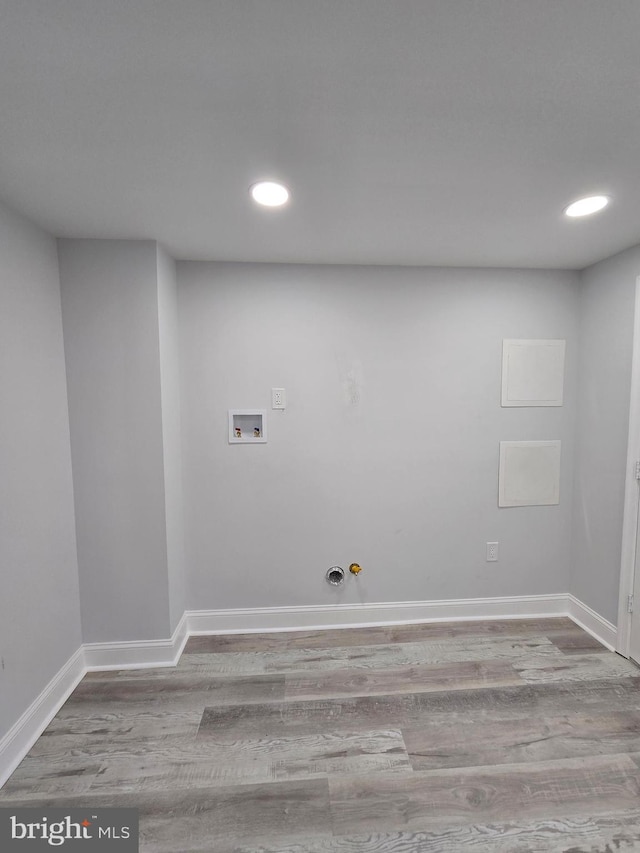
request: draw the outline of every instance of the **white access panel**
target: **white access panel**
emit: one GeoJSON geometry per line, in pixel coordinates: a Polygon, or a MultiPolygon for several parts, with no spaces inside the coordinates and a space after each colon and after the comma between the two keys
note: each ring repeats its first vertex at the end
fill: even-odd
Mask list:
{"type": "Polygon", "coordinates": [[[553,505],[559,504],[561,440],[551,441],[500,441],[499,494],[498,506],[505,507],[553,505]]]}
{"type": "Polygon", "coordinates": [[[563,406],[563,389],[565,350],[566,342],[562,340],[503,340],[502,380],[502,407],[547,406],[563,406]]]}

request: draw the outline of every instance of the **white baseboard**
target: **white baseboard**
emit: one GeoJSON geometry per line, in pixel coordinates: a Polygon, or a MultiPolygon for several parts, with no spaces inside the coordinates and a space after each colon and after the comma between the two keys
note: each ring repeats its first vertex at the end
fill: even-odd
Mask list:
{"type": "Polygon", "coordinates": [[[0,789],[6,782],[80,681],[88,671],[175,666],[178,662],[188,638],[187,617],[184,613],[171,638],[164,640],[84,644],[65,664],[20,718],[0,741],[0,789]]]}
{"type": "Polygon", "coordinates": [[[54,677],[0,741],[0,788],[2,787],[46,728],[85,674],[85,667],[83,650],[81,646],[54,677]]]}
{"type": "Polygon", "coordinates": [[[569,593],[547,595],[430,601],[215,610],[185,612],[170,639],[162,640],[86,644],[73,655],[0,742],[0,788],[5,783],[87,671],[176,666],[190,635],[308,630],[447,621],[536,618],[567,616],[611,650],[616,650],[616,627],[569,593]]]}
{"type": "Polygon", "coordinates": [[[617,647],[617,629],[614,625],[588,606],[570,594],[567,596],[568,602],[568,615],[574,622],[594,637],[612,651],[616,651],[617,647]]]}
{"type": "Polygon", "coordinates": [[[568,596],[564,594],[409,602],[328,605],[197,611],[187,611],[189,634],[212,634],[266,632],[374,626],[378,625],[446,621],[529,618],[568,615],[568,596]]]}
{"type": "Polygon", "coordinates": [[[175,666],[180,658],[188,637],[187,629],[188,625],[186,613],[182,617],[171,638],[164,640],[136,641],[126,641],[110,643],[93,643],[84,645],[86,671],[96,671],[120,669],[134,669],[156,667],[168,667],[175,666]]]}
{"type": "Polygon", "coordinates": [[[171,638],[166,640],[84,644],[66,663],[8,732],[0,741],[0,789],[26,755],[72,692],[88,671],[175,666],[178,662],[188,638],[187,617],[184,613],[171,638]]]}
{"type": "Polygon", "coordinates": [[[427,622],[502,619],[543,618],[558,616],[567,616],[612,651],[616,650],[617,630],[614,625],[571,594],[550,594],[529,596],[363,604],[351,604],[196,611],[187,611],[189,635],[314,630],[427,622]]]}

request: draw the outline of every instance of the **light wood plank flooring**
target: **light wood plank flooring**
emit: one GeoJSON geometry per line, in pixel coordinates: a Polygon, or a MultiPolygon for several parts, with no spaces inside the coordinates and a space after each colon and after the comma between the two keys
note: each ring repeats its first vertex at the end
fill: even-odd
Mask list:
{"type": "Polygon", "coordinates": [[[178,667],[87,674],[1,792],[0,806],[134,806],[140,809],[141,850],[150,853],[457,853],[607,853],[640,849],[640,668],[609,652],[566,618],[558,618],[190,638],[178,667]]]}

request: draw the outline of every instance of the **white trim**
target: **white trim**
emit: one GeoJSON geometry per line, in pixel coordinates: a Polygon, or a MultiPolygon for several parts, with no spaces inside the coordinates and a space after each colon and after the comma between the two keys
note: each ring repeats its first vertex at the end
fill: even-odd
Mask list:
{"type": "Polygon", "coordinates": [[[639,498],[638,482],[635,477],[635,462],[640,459],[640,395],[638,391],[640,387],[640,275],[636,280],[633,341],[632,365],[630,397],[629,422],[622,539],[618,613],[618,650],[624,657],[629,657],[631,636],[631,617],[627,608],[628,595],[633,593],[636,556],[639,498]]]}
{"type": "Polygon", "coordinates": [[[23,759],[81,680],[88,671],[176,666],[179,661],[188,638],[186,612],[182,617],[170,639],[162,640],[83,644],[52,679],[42,692],[0,741],[0,789],[23,759]]]}
{"type": "Polygon", "coordinates": [[[51,680],[43,690],[0,741],[0,788],[2,787],[49,724],[86,673],[83,650],[81,646],[51,680]]]}
{"type": "Polygon", "coordinates": [[[387,624],[474,620],[511,619],[568,615],[568,598],[566,594],[429,601],[331,605],[192,611],[187,612],[190,635],[287,631],[372,626],[387,624]]]}
{"type": "Polygon", "coordinates": [[[503,619],[544,618],[565,615],[612,651],[616,651],[617,629],[613,624],[571,594],[551,594],[532,596],[445,600],[436,601],[354,604],[192,611],[187,612],[190,635],[278,632],[378,626],[409,623],[503,619]]]}
{"type": "Polygon", "coordinates": [[[83,677],[88,671],[176,666],[190,635],[207,634],[314,630],[410,623],[502,619],[545,618],[557,616],[567,616],[609,648],[616,649],[616,627],[569,593],[529,596],[428,601],[215,610],[185,612],[170,639],[152,641],[84,644],[66,663],[0,742],[0,789],[14,771],[83,677]]]}
{"type": "Polygon", "coordinates": [[[156,667],[172,667],[177,665],[188,638],[187,625],[187,617],[184,613],[171,638],[166,640],[128,641],[109,643],[93,643],[84,645],[86,671],[96,671],[120,669],[134,669],[156,667]]]}
{"type": "Polygon", "coordinates": [[[594,637],[612,651],[616,651],[618,632],[617,628],[611,623],[591,608],[570,594],[567,597],[569,606],[568,615],[576,624],[594,637]]]}

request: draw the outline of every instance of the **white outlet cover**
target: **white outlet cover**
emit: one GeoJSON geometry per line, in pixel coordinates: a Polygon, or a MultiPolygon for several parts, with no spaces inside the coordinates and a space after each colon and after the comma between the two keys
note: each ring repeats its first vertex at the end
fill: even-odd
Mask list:
{"type": "Polygon", "coordinates": [[[562,406],[565,352],[566,342],[562,340],[503,340],[502,378],[502,407],[549,406],[562,406]]]}
{"type": "Polygon", "coordinates": [[[499,494],[498,507],[559,505],[561,441],[500,441],[499,494]]]}
{"type": "Polygon", "coordinates": [[[498,561],[499,546],[499,542],[486,542],[486,561],[489,562],[498,561]]]}
{"type": "Polygon", "coordinates": [[[272,409],[286,409],[286,392],[284,388],[271,388],[272,396],[272,409]]]}

